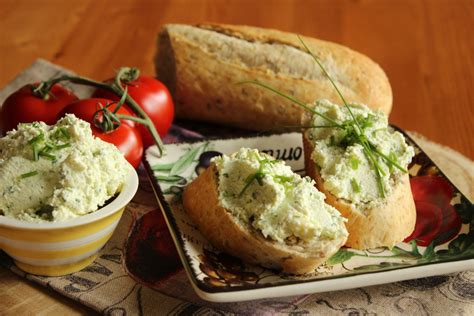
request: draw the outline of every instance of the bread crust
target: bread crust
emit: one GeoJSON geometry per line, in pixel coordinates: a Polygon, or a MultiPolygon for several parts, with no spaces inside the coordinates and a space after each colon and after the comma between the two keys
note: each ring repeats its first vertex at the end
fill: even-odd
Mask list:
{"type": "Polygon", "coordinates": [[[295,274],[302,274],[314,272],[316,267],[323,263],[341,247],[346,242],[346,235],[332,241],[320,241],[323,245],[319,245],[322,250],[314,251],[309,245],[301,244],[290,246],[263,237],[261,233],[253,229],[249,223],[242,223],[227,210],[219,205],[218,192],[218,171],[214,164],[212,165],[186,187],[183,193],[183,204],[186,212],[190,218],[197,226],[199,230],[213,246],[249,263],[261,265],[268,268],[282,270],[286,273],[295,274]]]}
{"type": "Polygon", "coordinates": [[[311,154],[315,148],[303,132],[303,139],[305,166],[306,175],[315,180],[317,188],[326,195],[326,202],[339,210],[342,216],[348,219],[346,226],[349,236],[345,246],[361,250],[382,247],[387,247],[391,248],[398,243],[402,241],[412,233],[414,229],[416,220],[416,210],[411,190],[408,174],[403,174],[400,181],[386,201],[382,206],[363,210],[359,210],[353,205],[344,200],[337,198],[324,187],[324,181],[320,174],[320,170],[311,158],[311,154]]]}
{"type": "MultiPolygon", "coordinates": [[[[324,76],[308,79],[302,74],[283,74],[273,69],[288,58],[281,57],[280,62],[265,66],[257,65],[248,66],[235,59],[231,60],[220,58],[224,53],[219,45],[212,46],[212,53],[206,50],[202,43],[206,38],[197,41],[186,36],[180,31],[180,25],[168,24],[163,27],[158,39],[158,48],[155,60],[157,77],[169,87],[174,99],[177,118],[198,120],[255,130],[274,130],[299,125],[302,109],[281,97],[260,87],[248,84],[236,85],[240,81],[256,80],[270,85],[306,103],[310,103],[323,98],[335,102],[340,101],[335,90],[324,76]]],[[[334,66],[333,70],[343,79],[337,84],[348,101],[369,104],[372,108],[381,110],[388,115],[392,106],[392,91],[386,75],[378,65],[367,57],[348,48],[337,44],[308,37],[302,37],[305,42],[322,61],[334,66]]],[[[214,34],[223,34],[231,38],[243,40],[250,43],[267,43],[273,45],[283,45],[293,48],[306,54],[303,46],[294,34],[273,30],[253,27],[216,24],[195,25],[193,30],[210,30],[214,34]]],[[[256,48],[248,57],[261,54],[256,48]]],[[[307,67],[317,67],[309,58],[307,67]]]]}

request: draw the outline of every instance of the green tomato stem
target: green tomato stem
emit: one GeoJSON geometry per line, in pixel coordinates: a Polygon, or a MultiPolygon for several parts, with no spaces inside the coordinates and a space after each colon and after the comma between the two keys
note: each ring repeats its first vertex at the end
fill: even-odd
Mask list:
{"type": "MultiPolygon", "coordinates": [[[[153,123],[149,117],[141,107],[137,104],[135,100],[128,95],[127,95],[126,99],[126,103],[131,107],[133,111],[143,119],[146,127],[147,127],[155,141],[159,150],[160,156],[164,154],[164,146],[160,137],[153,123]]],[[[121,67],[119,70],[115,79],[115,83],[116,84],[112,85],[113,92],[119,96],[123,96],[125,91],[121,84],[121,78],[124,76],[129,76],[129,72],[134,70],[134,68],[121,67]]]]}
{"type": "Polygon", "coordinates": [[[146,125],[146,120],[145,120],[141,118],[136,117],[128,115],[118,114],[115,115],[121,120],[128,120],[140,123],[141,124],[146,125]]]}
{"type": "MultiPolygon", "coordinates": [[[[54,85],[63,81],[68,81],[77,84],[91,86],[111,92],[121,98],[125,95],[125,90],[121,84],[121,78],[123,78],[127,81],[137,77],[139,73],[138,69],[132,68],[122,67],[117,74],[114,84],[110,84],[93,80],[85,77],[78,76],[64,75],[41,83],[37,88],[37,95],[43,97],[50,94],[48,93],[54,85]]],[[[137,103],[127,93],[125,101],[135,113],[140,117],[139,119],[135,118],[127,117],[127,119],[135,121],[146,126],[152,135],[159,150],[160,156],[164,155],[164,147],[161,139],[153,123],[149,117],[137,103]]]]}

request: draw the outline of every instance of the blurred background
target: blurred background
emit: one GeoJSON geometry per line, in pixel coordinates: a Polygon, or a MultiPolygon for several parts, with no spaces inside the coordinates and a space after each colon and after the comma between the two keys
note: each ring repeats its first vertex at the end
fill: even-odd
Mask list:
{"type": "Polygon", "coordinates": [[[310,1],[270,0],[210,0],[206,1],[186,0],[153,1],[149,0],[124,1],[63,0],[0,0],[0,86],[3,86],[37,58],[43,58],[86,76],[98,79],[108,78],[115,70],[124,65],[139,67],[145,74],[154,74],[153,60],[156,38],[161,26],[166,23],[196,23],[206,21],[267,27],[307,35],[342,44],[367,55],[381,65],[386,72],[392,85],[395,104],[389,121],[407,130],[416,131],[432,140],[454,148],[470,158],[474,159],[474,97],[473,86],[474,60],[473,55],[474,1],[468,0],[378,0],[316,0],[310,1]]]}

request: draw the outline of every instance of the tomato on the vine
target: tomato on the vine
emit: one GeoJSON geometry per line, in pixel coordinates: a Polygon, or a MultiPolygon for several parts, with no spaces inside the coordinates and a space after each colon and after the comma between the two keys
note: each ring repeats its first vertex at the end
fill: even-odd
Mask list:
{"type": "MultiPolygon", "coordinates": [[[[91,98],[77,101],[66,106],[59,115],[58,118],[63,116],[68,113],[73,114],[79,118],[84,120],[90,123],[93,135],[104,141],[114,144],[124,155],[127,161],[135,168],[139,167],[143,154],[143,143],[139,132],[134,126],[135,122],[126,120],[120,121],[123,123],[111,131],[105,132],[95,124],[94,117],[97,111],[102,107],[114,102],[110,100],[98,98],[91,98]]],[[[125,108],[121,107],[117,112],[117,114],[128,115],[132,114],[125,108]]],[[[99,112],[98,120],[103,120],[103,114],[99,112]]],[[[110,106],[110,111],[114,110],[116,105],[114,104],[110,106]]]]}
{"type": "Polygon", "coordinates": [[[126,159],[135,169],[139,167],[143,154],[143,143],[140,135],[136,128],[130,126],[126,124],[123,124],[111,132],[105,133],[100,130],[94,126],[92,129],[93,134],[104,141],[114,144],[124,155],[126,159]]]}
{"type": "Polygon", "coordinates": [[[29,123],[37,121],[42,121],[49,125],[55,124],[58,115],[64,107],[72,102],[77,101],[78,97],[71,91],[57,84],[53,86],[49,93],[42,97],[34,93],[33,90],[39,84],[29,84],[24,86],[9,96],[4,102],[0,110],[0,129],[3,134],[17,127],[18,123],[29,123]]]}
{"type": "MultiPolygon", "coordinates": [[[[161,137],[164,137],[167,133],[172,124],[174,116],[174,108],[172,99],[169,91],[166,86],[156,79],[150,76],[140,76],[135,80],[125,83],[129,96],[135,100],[150,118],[155,126],[156,129],[161,137]]],[[[151,146],[155,143],[153,137],[146,127],[146,126],[141,125],[137,127],[142,137],[145,147],[151,146]]],[[[96,97],[100,97],[118,101],[119,97],[112,93],[102,89],[97,89],[92,96],[96,97]]],[[[112,83],[112,79],[106,81],[112,83]]]]}

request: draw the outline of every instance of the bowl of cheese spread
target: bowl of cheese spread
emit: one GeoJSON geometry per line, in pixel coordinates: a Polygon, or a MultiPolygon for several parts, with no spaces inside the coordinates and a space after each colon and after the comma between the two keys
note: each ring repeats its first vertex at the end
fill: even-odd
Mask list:
{"type": "Polygon", "coordinates": [[[39,122],[20,125],[0,140],[0,248],[13,258],[17,266],[28,273],[50,276],[65,275],[82,269],[94,260],[98,252],[111,236],[120,219],[125,207],[136,193],[138,186],[138,177],[136,171],[128,163],[116,147],[93,136],[89,124],[71,115],[67,115],[52,126],[39,122]]]}

